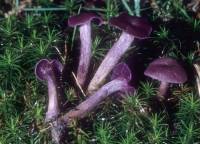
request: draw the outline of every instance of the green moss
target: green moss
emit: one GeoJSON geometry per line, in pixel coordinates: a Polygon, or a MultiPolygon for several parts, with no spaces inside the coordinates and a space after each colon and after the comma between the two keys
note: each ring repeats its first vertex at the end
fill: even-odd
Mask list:
{"type": "MultiPolygon", "coordinates": [[[[141,15],[147,17],[151,22],[153,26],[153,32],[150,38],[141,43],[136,43],[134,54],[140,57],[145,68],[153,59],[162,56],[170,56],[175,58],[182,62],[188,73],[190,80],[181,86],[178,85],[170,87],[169,92],[170,96],[166,103],[159,103],[156,99],[157,82],[143,77],[135,94],[131,94],[123,100],[119,99],[114,94],[113,98],[102,103],[96,110],[83,120],[77,121],[70,127],[66,138],[68,142],[72,144],[81,143],[117,144],[168,143],[185,144],[198,143],[200,139],[199,135],[200,129],[199,117],[200,111],[200,101],[195,88],[195,78],[192,68],[192,64],[199,59],[199,36],[200,24],[199,20],[194,18],[185,5],[180,1],[166,0],[168,1],[157,1],[157,8],[153,8],[149,2],[140,8],[141,15]]],[[[87,7],[80,1],[67,0],[64,4],[66,8],[66,12],[28,12],[18,16],[14,16],[0,19],[0,144],[16,143],[23,144],[32,144],[51,143],[49,125],[44,122],[47,100],[47,90],[46,85],[37,81],[34,74],[34,67],[38,60],[42,58],[56,58],[66,64],[67,69],[71,74],[72,66],[76,67],[75,60],[79,56],[73,55],[78,49],[78,43],[79,39],[77,30],[67,27],[66,20],[70,15],[74,15],[82,11],[89,10],[94,11],[102,15],[106,21],[124,11],[134,12],[134,1],[126,1],[129,7],[124,6],[121,0],[114,1],[108,0],[104,7],[87,7]]],[[[91,66],[94,71],[103,58],[106,53],[119,36],[119,31],[106,25],[99,27],[93,27],[94,34],[93,39],[93,65],[91,66]]],[[[66,80],[65,84],[66,112],[85,99],[78,94],[78,90],[71,85],[72,81],[66,80]]],[[[45,1],[36,1],[38,5],[52,6],[45,1]]],[[[0,15],[3,15],[4,10],[0,7],[0,15]]],[[[125,56],[128,57],[134,53],[130,52],[125,56]]]]}

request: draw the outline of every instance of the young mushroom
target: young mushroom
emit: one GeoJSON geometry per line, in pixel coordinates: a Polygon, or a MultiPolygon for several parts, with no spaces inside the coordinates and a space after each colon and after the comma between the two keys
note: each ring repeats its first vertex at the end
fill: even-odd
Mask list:
{"type": "Polygon", "coordinates": [[[132,92],[135,90],[134,87],[133,87],[128,84],[132,77],[132,76],[131,72],[129,68],[125,63],[122,63],[120,64],[114,68],[113,72],[112,80],[103,86],[96,92],[92,95],[90,96],[84,101],[77,106],[77,107],[70,111],[62,117],[62,121],[67,122],[65,123],[70,123],[71,120],[84,118],[89,112],[90,112],[106,98],[110,95],[117,92],[124,92],[122,93],[132,92]]]}
{"type": "Polygon", "coordinates": [[[62,64],[58,61],[57,60],[53,60],[41,59],[36,65],[35,70],[35,74],[36,76],[39,80],[47,82],[48,90],[48,107],[47,109],[45,121],[48,121],[46,122],[53,120],[58,117],[58,116],[60,113],[60,104],[59,99],[61,96],[59,84],[59,78],[61,74],[63,68],[62,64]]]}
{"type": "Polygon", "coordinates": [[[175,60],[171,58],[159,58],[150,63],[149,65],[145,71],[144,74],[145,75],[152,78],[153,79],[159,80],[161,82],[160,85],[157,96],[158,96],[159,100],[161,100],[161,101],[165,99],[166,93],[168,89],[169,85],[169,83],[181,84],[187,81],[187,76],[185,71],[181,65],[175,60]]]}
{"type": "Polygon", "coordinates": [[[102,18],[94,13],[81,13],[81,14],[74,16],[70,17],[68,20],[68,25],[72,27],[79,26],[80,35],[80,39],[81,43],[80,52],[79,63],[77,73],[77,79],[80,85],[83,86],[85,82],[85,81],[87,75],[90,62],[91,56],[92,39],[91,36],[91,21],[93,21],[99,25],[101,25],[103,21],[102,18]]]}
{"type": "Polygon", "coordinates": [[[127,13],[123,13],[117,17],[111,18],[109,24],[123,31],[120,37],[116,43],[115,41],[115,43],[109,51],[100,65],[93,78],[90,83],[88,87],[88,93],[92,93],[98,89],[103,83],[105,79],[114,67],[125,53],[127,51],[134,40],[135,38],[138,39],[142,39],[147,38],[150,34],[152,30],[152,29],[148,22],[144,19],[139,17],[133,16],[128,15],[127,13]]]}

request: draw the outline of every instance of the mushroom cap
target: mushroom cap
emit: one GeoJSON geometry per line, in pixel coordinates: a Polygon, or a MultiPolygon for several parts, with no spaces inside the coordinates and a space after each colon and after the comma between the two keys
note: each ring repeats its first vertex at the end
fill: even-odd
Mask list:
{"type": "Polygon", "coordinates": [[[85,24],[90,22],[93,21],[97,24],[100,25],[103,23],[103,19],[101,17],[94,13],[90,12],[91,13],[82,13],[78,15],[72,16],[68,19],[68,25],[71,27],[73,27],[85,24]]]}
{"type": "Polygon", "coordinates": [[[150,63],[149,65],[143,74],[154,79],[164,82],[171,83],[183,83],[187,81],[187,76],[185,71],[181,65],[175,60],[171,58],[159,58],[150,63]]]}
{"type": "Polygon", "coordinates": [[[51,59],[51,64],[54,70],[56,76],[59,77],[60,77],[62,72],[64,68],[62,64],[57,60],[53,59],[52,61],[51,59]]]}
{"type": "Polygon", "coordinates": [[[135,87],[128,84],[129,82],[132,78],[132,73],[129,67],[126,63],[122,62],[118,64],[114,67],[114,68],[111,75],[111,80],[117,79],[121,79],[126,81],[125,83],[127,84],[119,91],[122,93],[131,93],[135,91],[135,87]]]}
{"type": "Polygon", "coordinates": [[[122,78],[128,80],[126,81],[130,81],[132,79],[132,75],[131,71],[126,63],[120,62],[122,63],[120,63],[114,67],[113,72],[112,70],[111,80],[118,78],[122,78]]]}
{"type": "Polygon", "coordinates": [[[63,65],[57,60],[50,60],[46,59],[42,59],[36,64],[35,69],[35,74],[38,79],[42,81],[48,80],[47,79],[48,76],[52,76],[53,75],[58,77],[60,76],[63,69],[63,65]]]}
{"type": "Polygon", "coordinates": [[[143,39],[148,37],[150,34],[152,30],[152,28],[151,26],[146,19],[139,17],[128,15],[127,13],[123,13],[117,17],[115,17],[111,18],[109,22],[110,24],[111,25],[118,28],[119,29],[120,29],[125,32],[130,34],[139,39],[143,39]]]}

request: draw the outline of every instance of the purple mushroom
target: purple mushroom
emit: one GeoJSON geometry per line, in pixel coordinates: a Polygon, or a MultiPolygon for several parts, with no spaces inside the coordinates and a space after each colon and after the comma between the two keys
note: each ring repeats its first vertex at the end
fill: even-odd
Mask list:
{"type": "Polygon", "coordinates": [[[51,129],[53,141],[57,144],[59,144],[63,142],[66,136],[65,134],[66,132],[67,125],[68,125],[75,119],[79,119],[83,118],[90,112],[107,97],[112,94],[116,92],[130,92],[134,91],[134,87],[131,86],[127,83],[131,80],[132,76],[131,72],[128,66],[124,63],[121,63],[114,68],[111,82],[108,83],[103,86],[94,94],[81,103],[75,108],[71,110],[62,116],[55,120],[51,123],[51,129]]]}
{"type": "Polygon", "coordinates": [[[91,35],[91,21],[93,21],[98,24],[101,25],[103,21],[102,18],[94,13],[82,13],[79,15],[73,16],[68,19],[68,25],[72,27],[79,26],[80,26],[79,31],[80,29],[80,38],[81,44],[80,51],[79,64],[77,72],[77,79],[80,85],[83,86],[85,82],[86,76],[87,75],[90,62],[91,56],[91,48],[92,44],[91,35]]]}
{"type": "Polygon", "coordinates": [[[75,109],[71,110],[66,114],[61,119],[67,123],[74,119],[80,119],[84,117],[90,112],[99,104],[106,98],[110,95],[117,92],[132,92],[135,90],[134,87],[133,87],[128,84],[132,77],[132,76],[131,72],[129,68],[125,63],[122,63],[120,64],[114,68],[113,73],[112,80],[103,86],[96,92],[92,95],[90,96],[84,101],[78,105],[75,109]]]}
{"type": "Polygon", "coordinates": [[[118,40],[112,47],[109,51],[96,72],[88,87],[88,93],[93,93],[93,91],[95,91],[102,85],[104,81],[107,76],[118,62],[125,53],[127,51],[134,40],[135,38],[139,39],[143,39],[148,37],[150,34],[152,30],[152,29],[148,22],[144,19],[139,17],[133,16],[128,15],[127,13],[123,13],[117,17],[111,18],[110,21],[110,25],[111,25],[123,31],[119,39],[118,40]]]}
{"type": "Polygon", "coordinates": [[[161,101],[165,99],[166,93],[169,86],[169,83],[181,84],[187,81],[187,76],[185,71],[181,65],[175,60],[171,58],[159,58],[150,63],[149,65],[145,71],[144,74],[145,75],[152,78],[153,79],[159,80],[161,82],[160,85],[158,92],[158,97],[161,101]]]}
{"type": "Polygon", "coordinates": [[[61,94],[59,88],[59,80],[63,67],[63,66],[60,62],[56,60],[52,60],[42,59],[36,65],[35,70],[35,74],[36,76],[39,80],[47,82],[48,90],[48,108],[46,113],[46,117],[45,119],[47,122],[53,120],[59,116],[60,112],[59,98],[61,97],[61,94]]]}

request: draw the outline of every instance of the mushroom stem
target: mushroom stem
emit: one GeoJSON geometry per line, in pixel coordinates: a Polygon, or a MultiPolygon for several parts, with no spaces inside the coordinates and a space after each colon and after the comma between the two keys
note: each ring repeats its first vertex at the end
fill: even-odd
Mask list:
{"type": "Polygon", "coordinates": [[[132,87],[127,83],[131,80],[132,76],[131,72],[129,68],[125,63],[122,63],[120,64],[114,68],[112,77],[112,81],[111,81],[103,86],[94,94],[89,97],[75,108],[71,110],[67,113],[57,119],[53,122],[51,123],[52,125],[52,136],[56,144],[59,144],[66,136],[65,134],[67,126],[71,124],[75,119],[79,119],[83,118],[90,112],[98,105],[107,97],[112,94],[119,91],[124,92],[130,92],[134,90],[134,87],[132,87]]]}
{"type": "Polygon", "coordinates": [[[103,100],[110,95],[118,91],[125,91],[131,88],[128,84],[127,80],[123,78],[119,78],[114,80],[113,80],[110,82],[101,87],[96,93],[89,97],[84,101],[77,106],[77,107],[72,110],[71,110],[62,117],[61,118],[64,122],[69,123],[73,120],[75,119],[79,119],[83,118],[90,112],[99,104],[100,104],[102,100],[103,100]]]}
{"type": "Polygon", "coordinates": [[[161,82],[159,88],[157,95],[160,101],[161,99],[161,101],[164,100],[169,86],[169,83],[165,82],[161,82]]]}
{"type": "Polygon", "coordinates": [[[80,85],[83,86],[85,81],[89,66],[91,57],[91,27],[90,22],[89,22],[81,26],[80,27],[80,38],[81,42],[80,53],[79,64],[77,72],[77,79],[80,85]]]}
{"type": "Polygon", "coordinates": [[[134,39],[134,36],[125,32],[123,32],[120,37],[119,39],[113,46],[109,51],[104,59],[100,65],[93,78],[90,83],[88,87],[88,93],[91,94],[95,91],[102,85],[104,81],[107,76],[118,62],[120,59],[129,48],[134,39]]]}
{"type": "Polygon", "coordinates": [[[48,76],[47,80],[48,79],[47,83],[48,85],[48,97],[49,95],[48,104],[48,109],[47,109],[45,121],[47,121],[47,122],[55,118],[59,115],[60,111],[60,109],[58,103],[58,91],[56,86],[57,86],[55,77],[48,76]]]}

